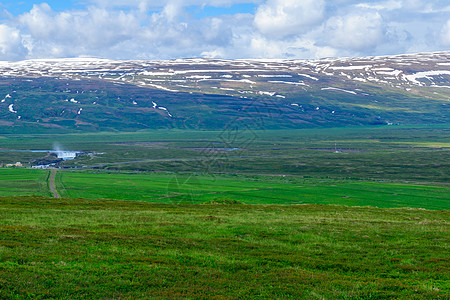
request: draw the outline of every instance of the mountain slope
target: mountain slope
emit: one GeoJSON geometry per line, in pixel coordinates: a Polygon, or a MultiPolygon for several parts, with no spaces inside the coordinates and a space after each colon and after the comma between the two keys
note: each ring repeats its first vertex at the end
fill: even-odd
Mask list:
{"type": "Polygon", "coordinates": [[[218,60],[196,59],[165,61],[116,61],[97,59],[36,60],[0,63],[0,124],[2,132],[28,132],[82,130],[133,130],[149,128],[176,128],[219,129],[229,126],[244,126],[254,128],[302,128],[306,127],[393,124],[432,124],[447,123],[450,116],[450,52],[429,53],[382,57],[327,59],[313,61],[303,60],[218,60]]]}

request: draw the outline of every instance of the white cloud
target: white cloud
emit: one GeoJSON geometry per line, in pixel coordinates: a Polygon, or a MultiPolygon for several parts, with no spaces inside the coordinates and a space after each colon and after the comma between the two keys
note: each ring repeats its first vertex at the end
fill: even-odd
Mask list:
{"type": "Polygon", "coordinates": [[[26,50],[22,42],[22,38],[19,30],[11,27],[4,24],[0,24],[0,60],[14,60],[22,58],[26,51],[26,50]]]}
{"type": "Polygon", "coordinates": [[[334,49],[326,45],[322,46],[318,46],[315,41],[307,38],[298,37],[294,39],[288,39],[283,41],[271,39],[260,35],[252,37],[250,44],[248,55],[251,57],[260,58],[281,58],[279,57],[305,59],[311,58],[316,59],[320,58],[336,56],[339,53],[334,49]]]}
{"type": "Polygon", "coordinates": [[[30,36],[28,39],[33,50],[28,54],[32,57],[59,56],[95,55],[124,41],[131,40],[142,33],[139,17],[132,13],[126,13],[122,11],[108,10],[102,8],[90,7],[85,11],[65,12],[56,13],[46,4],[35,5],[31,11],[22,15],[18,18],[23,30],[26,30],[30,36]]]}
{"type": "Polygon", "coordinates": [[[71,42],[72,45],[78,45],[87,44],[98,47],[111,45],[118,41],[128,38],[135,34],[135,30],[139,28],[139,21],[133,14],[120,11],[108,11],[104,9],[96,8],[92,7],[85,11],[79,12],[66,12],[56,13],[45,3],[41,5],[35,5],[31,11],[19,17],[19,21],[22,26],[27,29],[34,39],[38,42],[46,42],[50,41],[58,43],[66,43],[71,42]]]}
{"type": "Polygon", "coordinates": [[[414,0],[403,0],[402,3],[402,7],[403,9],[414,10],[422,10],[422,11],[427,8],[431,8],[433,4],[432,2],[436,2],[437,1],[432,1],[414,0]]]}
{"type": "Polygon", "coordinates": [[[402,2],[398,0],[392,0],[383,2],[375,3],[359,3],[355,6],[361,8],[365,8],[379,10],[393,10],[402,8],[402,2]]]}
{"type": "Polygon", "coordinates": [[[450,46],[450,28],[448,0],[421,1],[417,0],[335,0],[185,0],[85,0],[88,5],[79,9],[57,12],[46,4],[35,5],[30,11],[18,16],[6,13],[0,23],[0,59],[14,60],[28,58],[95,56],[116,59],[163,59],[199,56],[233,58],[317,58],[329,56],[351,56],[393,54],[408,51],[428,51],[447,50],[450,46]],[[200,18],[189,13],[189,6],[229,6],[242,3],[259,4],[254,15],[248,13],[200,18]]]}
{"type": "Polygon", "coordinates": [[[293,35],[303,33],[312,28],[310,27],[317,24],[323,19],[324,13],[324,0],[304,0],[300,1],[296,0],[268,0],[267,2],[259,7],[256,13],[254,22],[256,27],[260,30],[260,32],[271,37],[277,37],[281,38],[289,35],[293,35]]]}
{"type": "Polygon", "coordinates": [[[183,14],[181,13],[183,12],[181,2],[179,1],[172,0],[166,4],[163,10],[163,14],[165,18],[166,17],[168,21],[172,22],[176,20],[176,18],[183,14]]]}
{"type": "Polygon", "coordinates": [[[446,24],[443,27],[441,31],[441,40],[443,45],[450,47],[450,20],[448,20],[446,24]]]}
{"type": "Polygon", "coordinates": [[[338,48],[359,51],[363,51],[368,49],[372,49],[383,42],[384,36],[382,19],[379,13],[368,13],[364,15],[349,15],[337,17],[333,17],[328,20],[325,26],[325,35],[331,46],[338,48]]]}

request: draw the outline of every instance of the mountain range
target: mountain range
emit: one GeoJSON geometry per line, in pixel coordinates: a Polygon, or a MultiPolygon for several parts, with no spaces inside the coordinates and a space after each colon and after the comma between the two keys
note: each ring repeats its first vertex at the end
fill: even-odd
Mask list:
{"type": "Polygon", "coordinates": [[[316,60],[246,60],[192,59],[179,59],[167,61],[121,61],[91,58],[32,60],[13,62],[0,62],[0,133],[97,131],[129,131],[167,128],[216,130],[231,126],[243,126],[256,129],[306,128],[366,125],[442,124],[448,122],[450,115],[450,51],[389,56],[354,58],[329,58],[316,60]]]}

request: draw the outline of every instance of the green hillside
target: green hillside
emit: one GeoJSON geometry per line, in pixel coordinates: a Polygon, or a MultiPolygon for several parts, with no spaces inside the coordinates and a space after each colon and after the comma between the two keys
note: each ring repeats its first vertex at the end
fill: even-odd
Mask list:
{"type": "Polygon", "coordinates": [[[265,95],[255,95],[245,98],[230,95],[186,92],[172,92],[127,84],[117,84],[99,80],[62,80],[54,78],[1,78],[0,83],[0,94],[11,96],[0,104],[0,133],[37,133],[85,131],[134,131],[142,129],[164,129],[173,128],[184,129],[219,130],[232,126],[246,127],[255,129],[312,128],[358,125],[413,124],[440,124],[448,122],[449,112],[440,99],[429,99],[392,89],[382,89],[369,85],[365,90],[370,96],[341,93],[325,90],[302,91],[286,89],[284,98],[272,97],[265,95]]]}

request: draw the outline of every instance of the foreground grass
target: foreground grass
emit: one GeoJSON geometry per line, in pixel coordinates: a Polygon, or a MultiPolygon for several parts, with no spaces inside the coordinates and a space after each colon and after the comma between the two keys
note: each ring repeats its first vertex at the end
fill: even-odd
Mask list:
{"type": "Polygon", "coordinates": [[[444,299],[450,296],[449,275],[449,211],[430,211],[418,209],[391,209],[314,205],[276,206],[165,204],[151,204],[146,202],[72,199],[52,199],[40,197],[17,197],[13,198],[0,198],[0,298],[87,298],[91,299],[164,298],[273,298],[342,299],[352,297],[368,299],[395,298],[444,299]]]}

